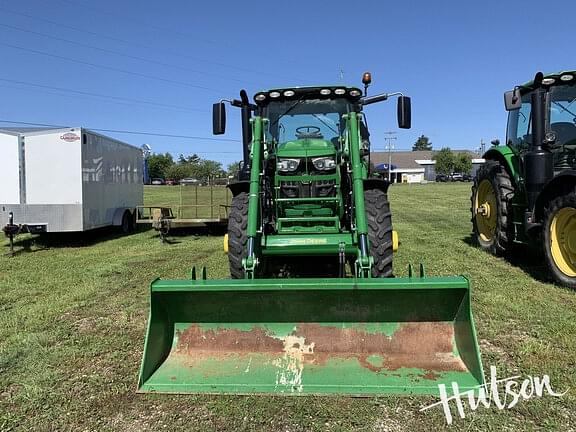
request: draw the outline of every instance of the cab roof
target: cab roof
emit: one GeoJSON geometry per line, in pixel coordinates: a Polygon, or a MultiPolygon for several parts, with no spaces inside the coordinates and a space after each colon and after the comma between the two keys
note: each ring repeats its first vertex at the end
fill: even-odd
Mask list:
{"type": "Polygon", "coordinates": [[[339,98],[345,98],[353,102],[358,100],[364,95],[358,87],[354,87],[341,84],[339,85],[309,86],[300,86],[276,88],[257,92],[254,96],[255,102],[259,105],[265,105],[271,101],[281,100],[286,101],[293,100],[295,101],[304,96],[312,98],[326,99],[339,98]],[[336,94],[336,90],[343,91],[341,94],[336,94]],[[277,92],[279,95],[272,97],[270,96],[277,92]],[[286,95],[285,92],[293,92],[293,94],[286,95]],[[263,96],[265,97],[260,100],[256,98],[263,96]]]}
{"type": "MultiPolygon", "coordinates": [[[[551,73],[545,73],[543,78],[544,80],[549,79],[554,79],[554,82],[551,84],[559,84],[563,83],[568,84],[576,82],[576,70],[567,70],[551,73]],[[561,79],[561,76],[571,75],[573,76],[572,80],[567,81],[563,82],[561,79]]],[[[534,80],[532,80],[520,85],[520,88],[525,91],[533,90],[535,88],[534,84],[534,80]]]]}

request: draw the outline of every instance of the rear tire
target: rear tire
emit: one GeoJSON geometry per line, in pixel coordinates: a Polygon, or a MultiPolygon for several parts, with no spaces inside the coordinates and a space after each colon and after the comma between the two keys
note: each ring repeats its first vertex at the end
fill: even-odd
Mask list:
{"type": "Polygon", "coordinates": [[[248,208],[248,193],[242,192],[237,195],[232,199],[229,216],[228,225],[228,253],[230,272],[232,279],[243,279],[245,274],[242,264],[242,260],[247,257],[247,238],[248,208]]]}
{"type": "Polygon", "coordinates": [[[544,210],[543,245],[545,259],[551,274],[556,283],[568,287],[572,289],[576,289],[576,193],[572,191],[566,195],[560,196],[550,201],[544,210]]]}
{"type": "Polygon", "coordinates": [[[471,199],[471,219],[473,227],[473,238],[480,248],[496,256],[501,256],[510,250],[513,238],[512,209],[511,201],[514,195],[514,187],[508,173],[498,161],[489,160],[477,171],[472,188],[471,199]]]}
{"type": "Polygon", "coordinates": [[[375,189],[365,191],[364,195],[366,212],[368,227],[368,238],[370,246],[370,253],[374,261],[372,269],[372,277],[393,277],[393,251],[392,228],[392,221],[390,208],[387,196],[382,190],[375,189]]]}
{"type": "Polygon", "coordinates": [[[120,227],[123,234],[129,234],[133,232],[134,228],[133,216],[129,210],[125,210],[123,214],[122,220],[121,227],[120,227]]]}

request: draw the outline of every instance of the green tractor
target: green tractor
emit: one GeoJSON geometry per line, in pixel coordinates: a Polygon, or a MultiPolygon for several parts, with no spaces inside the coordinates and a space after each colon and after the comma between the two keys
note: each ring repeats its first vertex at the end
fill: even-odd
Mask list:
{"type": "Polygon", "coordinates": [[[477,172],[472,190],[471,205],[473,229],[473,234],[481,248],[495,255],[504,255],[512,251],[515,245],[527,245],[538,248],[542,248],[546,263],[555,282],[571,288],[576,288],[576,103],[576,71],[568,71],[545,75],[537,72],[534,80],[505,93],[505,107],[509,111],[506,144],[502,147],[497,140],[493,142],[494,146],[483,156],[486,162],[477,172]]]}
{"type": "Polygon", "coordinates": [[[279,88],[256,93],[252,103],[244,90],[238,99],[213,104],[213,133],[224,134],[226,121],[225,102],[241,109],[244,159],[237,182],[229,186],[233,196],[224,248],[228,252],[231,280],[207,280],[205,270],[187,280],[157,280],[152,283],[150,318],[139,382],[140,392],[216,393],[351,394],[361,395],[390,393],[439,394],[439,383],[447,386],[449,394],[455,381],[461,390],[475,389],[484,382],[470,307],[469,282],[463,277],[425,277],[423,265],[418,276],[409,268],[407,277],[393,277],[393,252],[397,238],[393,233],[387,181],[370,176],[370,143],[364,107],[398,95],[398,127],[407,128],[411,125],[411,100],[400,93],[366,96],[371,79],[368,73],[363,76],[364,90],[343,85],[279,88]]]}

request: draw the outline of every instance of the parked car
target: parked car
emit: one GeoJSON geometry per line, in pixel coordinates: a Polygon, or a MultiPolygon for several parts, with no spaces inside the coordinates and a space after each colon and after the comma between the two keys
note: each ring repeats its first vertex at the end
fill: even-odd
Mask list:
{"type": "Polygon", "coordinates": [[[448,182],[449,180],[449,176],[443,174],[439,174],[437,175],[436,176],[436,182],[448,182]]]}
{"type": "Polygon", "coordinates": [[[185,178],[181,180],[180,179],[180,184],[185,185],[192,185],[201,186],[201,182],[199,180],[192,178],[185,178]]]}
{"type": "Polygon", "coordinates": [[[452,173],[450,176],[450,181],[455,181],[453,182],[460,181],[464,181],[463,179],[463,175],[460,173],[452,173]]]}
{"type": "Polygon", "coordinates": [[[158,178],[153,178],[151,182],[152,185],[164,185],[165,183],[164,179],[158,178]]]}
{"type": "Polygon", "coordinates": [[[464,174],[463,177],[463,181],[469,182],[473,180],[473,178],[471,174],[464,174]]]}
{"type": "Polygon", "coordinates": [[[179,181],[175,179],[166,179],[166,180],[165,184],[168,185],[178,185],[179,183],[179,181]]]}

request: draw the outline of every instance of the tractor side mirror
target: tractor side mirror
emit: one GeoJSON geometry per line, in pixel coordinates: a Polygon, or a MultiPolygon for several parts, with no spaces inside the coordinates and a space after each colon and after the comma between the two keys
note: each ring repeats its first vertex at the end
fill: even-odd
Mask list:
{"type": "Polygon", "coordinates": [[[224,102],[221,102],[213,104],[213,135],[220,135],[225,133],[226,123],[226,113],[225,106],[224,102]]]}
{"type": "Polygon", "coordinates": [[[399,96],[398,98],[397,107],[398,127],[402,129],[411,129],[411,101],[410,97],[404,96],[399,96]]]}
{"type": "Polygon", "coordinates": [[[520,93],[519,89],[515,89],[504,93],[505,107],[506,110],[509,111],[515,110],[521,108],[522,102],[520,93]]]}

